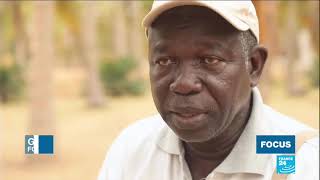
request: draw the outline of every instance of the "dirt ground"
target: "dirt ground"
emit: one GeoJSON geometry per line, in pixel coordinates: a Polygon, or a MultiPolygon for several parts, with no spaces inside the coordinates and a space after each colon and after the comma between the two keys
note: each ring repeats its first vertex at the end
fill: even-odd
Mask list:
{"type": "MultiPolygon", "coordinates": [[[[0,175],[0,179],[7,180],[85,180],[96,179],[98,172],[100,168],[106,152],[113,140],[122,129],[137,120],[156,113],[150,93],[142,97],[122,97],[118,98],[110,97],[106,100],[106,106],[98,109],[91,109],[86,106],[85,99],[76,97],[60,98],[55,100],[56,123],[55,142],[55,155],[45,157],[32,155],[28,158],[43,158],[38,161],[27,161],[24,152],[24,135],[27,135],[28,113],[27,104],[23,102],[0,106],[0,152],[2,151],[0,175]]],[[[270,105],[279,111],[301,120],[305,123],[319,129],[319,90],[316,89],[302,97],[290,97],[285,95],[282,89],[277,89],[271,93],[270,105]]]]}

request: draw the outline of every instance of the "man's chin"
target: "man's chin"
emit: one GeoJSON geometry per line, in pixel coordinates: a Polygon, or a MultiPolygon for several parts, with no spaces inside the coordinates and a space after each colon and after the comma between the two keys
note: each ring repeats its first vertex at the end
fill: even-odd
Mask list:
{"type": "Polygon", "coordinates": [[[174,126],[175,127],[170,126],[170,127],[175,133],[179,138],[180,139],[185,142],[193,143],[200,142],[205,142],[210,140],[211,139],[215,136],[215,133],[209,131],[207,127],[196,129],[180,129],[174,126]]]}
{"type": "Polygon", "coordinates": [[[197,116],[192,117],[188,118],[183,117],[173,114],[167,114],[165,120],[167,124],[175,133],[180,139],[186,142],[203,142],[207,141],[211,139],[217,135],[218,129],[209,128],[210,124],[209,123],[209,119],[208,114],[200,114],[197,116]]]}
{"type": "Polygon", "coordinates": [[[190,143],[196,143],[205,142],[209,140],[210,140],[211,137],[205,134],[184,134],[180,133],[178,134],[176,133],[179,138],[180,139],[185,142],[190,143]]]}

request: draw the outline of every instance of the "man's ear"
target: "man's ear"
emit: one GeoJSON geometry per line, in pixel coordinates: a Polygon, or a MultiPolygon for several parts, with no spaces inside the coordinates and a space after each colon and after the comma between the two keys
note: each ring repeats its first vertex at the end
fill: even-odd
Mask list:
{"type": "Polygon", "coordinates": [[[249,63],[248,61],[249,66],[249,70],[250,84],[251,87],[255,87],[258,83],[264,67],[268,54],[268,52],[266,48],[260,45],[256,45],[252,50],[249,57],[249,63]]]}

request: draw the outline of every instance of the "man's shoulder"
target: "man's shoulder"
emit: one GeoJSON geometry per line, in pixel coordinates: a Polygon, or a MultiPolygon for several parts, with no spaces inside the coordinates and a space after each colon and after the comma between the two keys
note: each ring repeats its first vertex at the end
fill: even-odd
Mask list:
{"type": "MultiPolygon", "coordinates": [[[[319,169],[318,162],[314,162],[319,159],[319,134],[315,133],[313,137],[305,140],[302,146],[297,150],[296,155],[296,173],[289,176],[292,179],[319,179],[319,169]]],[[[267,116],[267,120],[271,123],[273,134],[278,135],[298,135],[303,132],[307,132],[312,131],[316,132],[318,131],[306,125],[295,119],[281,113],[277,111],[266,105],[264,105],[264,115],[267,116]]],[[[276,156],[273,157],[276,158],[276,156]]]]}
{"type": "Polygon", "coordinates": [[[115,141],[114,144],[120,144],[124,145],[124,144],[131,149],[135,147],[138,147],[142,145],[146,145],[147,143],[154,142],[154,138],[156,138],[161,129],[165,126],[165,124],[159,114],[156,115],[152,116],[151,116],[137,121],[129,126],[123,130],[115,141]]]}
{"type": "Polygon", "coordinates": [[[150,134],[148,133],[156,132],[154,131],[162,128],[165,124],[162,119],[162,118],[159,114],[155,114],[157,115],[150,116],[139,120],[130,125],[122,131],[122,133],[130,135],[145,136],[150,134]]]}
{"type": "Polygon", "coordinates": [[[275,110],[269,106],[265,105],[264,106],[264,115],[268,116],[267,117],[267,120],[271,122],[270,123],[273,129],[276,133],[283,134],[296,134],[303,131],[307,131],[309,130],[314,131],[315,129],[293,118],[283,114],[275,110]]]}
{"type": "MultiPolygon", "coordinates": [[[[129,166],[131,170],[135,167],[140,167],[142,162],[143,157],[147,156],[149,151],[156,147],[154,138],[156,138],[160,131],[165,125],[160,115],[156,115],[139,120],[125,128],[114,141],[109,149],[100,172],[98,179],[124,179],[124,176],[130,176],[127,171],[128,169],[129,166]]],[[[133,171],[128,171],[132,173],[133,171]]]]}
{"type": "Polygon", "coordinates": [[[308,139],[306,139],[301,149],[302,152],[310,152],[305,154],[314,154],[318,152],[319,148],[319,137],[318,130],[315,129],[307,125],[302,123],[295,119],[276,111],[270,107],[265,105],[264,111],[265,111],[272,126],[272,128],[274,132],[274,134],[297,135],[298,135],[303,132],[311,131],[315,132],[315,134],[312,138],[308,139]]]}

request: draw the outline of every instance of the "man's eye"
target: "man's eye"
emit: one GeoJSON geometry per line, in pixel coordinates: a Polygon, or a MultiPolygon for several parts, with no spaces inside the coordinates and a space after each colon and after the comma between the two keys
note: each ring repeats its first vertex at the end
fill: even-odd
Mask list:
{"type": "Polygon", "coordinates": [[[210,65],[214,65],[220,62],[220,59],[219,59],[215,57],[205,57],[201,58],[201,63],[207,64],[210,65]]]}
{"type": "Polygon", "coordinates": [[[169,58],[162,58],[158,60],[157,59],[156,64],[158,64],[162,66],[167,66],[171,64],[176,64],[176,63],[173,59],[169,58]]]}

